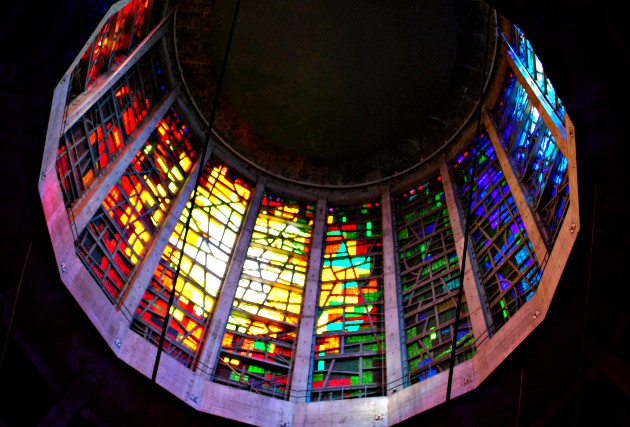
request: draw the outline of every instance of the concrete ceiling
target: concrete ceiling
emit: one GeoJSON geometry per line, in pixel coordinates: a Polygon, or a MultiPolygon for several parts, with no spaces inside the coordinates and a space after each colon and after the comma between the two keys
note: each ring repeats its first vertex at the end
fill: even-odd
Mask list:
{"type": "Polygon", "coordinates": [[[250,161],[263,169],[286,178],[317,185],[353,185],[387,178],[424,163],[442,149],[472,115],[481,92],[480,87],[490,69],[496,40],[494,31],[488,32],[487,21],[492,18],[483,2],[427,0],[423,1],[409,0],[390,2],[372,0],[322,1],[269,0],[252,2],[202,0],[194,2],[179,2],[176,27],[177,53],[187,86],[202,115],[209,121],[212,116],[214,126],[227,143],[250,161]],[[218,91],[221,100],[213,110],[218,91]]]}

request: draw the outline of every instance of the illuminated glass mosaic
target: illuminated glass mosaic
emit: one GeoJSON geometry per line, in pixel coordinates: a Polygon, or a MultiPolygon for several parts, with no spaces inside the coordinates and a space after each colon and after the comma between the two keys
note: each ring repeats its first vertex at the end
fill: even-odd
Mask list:
{"type": "MultiPolygon", "coordinates": [[[[199,163],[200,142],[187,127],[210,130],[194,107],[201,92],[178,89],[188,71],[185,49],[176,49],[177,16],[189,16],[193,10],[158,0],[116,1],[54,93],[52,118],[38,186],[62,281],[84,308],[91,322],[129,365],[144,373],[154,354],[154,380],[198,410],[257,424],[305,424],[324,414],[323,425],[338,416],[315,402],[353,399],[343,404],[361,419],[382,419],[381,404],[388,406],[390,420],[399,420],[444,402],[443,389],[454,385],[456,395],[479,386],[533,328],[509,319],[546,311],[580,226],[576,199],[569,203],[569,181],[576,192],[576,169],[561,152],[570,153],[576,148],[563,106],[524,33],[501,19],[494,21],[507,30],[496,49],[486,87],[498,97],[484,98],[484,121],[501,137],[499,143],[485,134],[464,141],[468,131],[451,135],[440,155],[418,158],[417,168],[394,171],[396,165],[381,161],[368,181],[352,180],[350,163],[342,163],[343,179],[318,181],[323,175],[306,173],[293,180],[277,169],[259,169],[248,148],[235,151],[226,135],[208,142],[213,156],[206,164],[199,163]],[[454,212],[470,225],[467,265],[472,268],[464,288],[450,214],[454,212]],[[549,259],[556,273],[543,276],[540,264],[549,259]],[[447,374],[452,362],[458,365],[454,383],[447,374]],[[463,298],[459,320],[455,325],[458,297],[463,298]],[[242,410],[255,400],[257,413],[242,410]],[[380,199],[386,196],[385,227],[380,199]],[[324,212],[315,219],[315,199],[324,212]],[[446,166],[451,185],[442,185],[446,166]],[[528,236],[536,233],[536,253],[528,236]],[[387,291],[387,332],[385,322],[385,283],[387,291]],[[365,396],[380,399],[361,402],[365,396]]],[[[469,116],[459,129],[469,129],[473,121],[469,116]]]]}
{"type": "Polygon", "coordinates": [[[149,0],[131,0],[118,11],[108,18],[84,52],[78,64],[72,72],[71,79],[71,87],[69,95],[71,100],[81,93],[88,89],[97,81],[99,77],[111,70],[131,53],[132,49],[148,34],[151,28],[149,19],[153,1],[149,0]]]}
{"type": "Polygon", "coordinates": [[[64,133],[60,140],[57,155],[56,167],[66,205],[70,205],[76,201],[93,182],[95,178],[103,173],[115,158],[132,140],[136,132],[165,95],[167,87],[162,75],[161,62],[157,50],[150,50],[98,100],[87,110],[85,114],[64,133]]]}
{"type": "MultiPolygon", "coordinates": [[[[441,177],[434,176],[396,197],[394,202],[399,259],[399,267],[404,319],[406,352],[409,378],[412,384],[448,369],[451,355],[458,293],[460,284],[460,269],[441,177]]],[[[473,332],[468,318],[464,297],[460,316],[456,348],[456,362],[472,357],[473,332]]]]}
{"type": "Polygon", "coordinates": [[[548,245],[552,244],[568,209],[569,193],[568,161],[556,145],[555,139],[536,108],[531,103],[525,90],[514,76],[510,75],[505,87],[502,99],[494,114],[501,136],[501,142],[516,174],[523,187],[530,206],[535,210],[543,227],[543,234],[548,245]]]}
{"type": "Polygon", "coordinates": [[[329,208],[326,222],[325,245],[322,267],[311,385],[311,400],[315,401],[384,395],[385,391],[385,349],[383,303],[381,208],[379,203],[365,203],[356,205],[333,207],[329,208]]]}
{"type": "Polygon", "coordinates": [[[236,243],[252,193],[252,185],[214,158],[207,163],[201,177],[190,219],[192,202],[188,203],[182,214],[140,303],[131,327],[156,345],[163,330],[168,302],[174,281],[176,281],[174,302],[170,313],[164,351],[188,366],[192,366],[198,359],[201,342],[212,316],[232,252],[236,243]],[[189,227],[183,242],[187,222],[189,227]]]}
{"type": "Polygon", "coordinates": [[[533,82],[539,89],[562,123],[564,123],[565,110],[561,101],[558,97],[554,87],[544,71],[543,65],[534,51],[531,44],[521,29],[516,26],[512,26],[514,32],[509,42],[531,78],[533,82]]]}
{"type": "Polygon", "coordinates": [[[470,239],[477,263],[477,274],[485,292],[485,299],[492,321],[491,329],[495,330],[501,327],[534,293],[542,274],[524,225],[491,143],[486,134],[482,133],[475,141],[470,152],[466,151],[460,155],[452,166],[461,197],[463,211],[470,209],[470,239]],[[473,161],[478,164],[473,171],[473,161]]]}
{"type": "Polygon", "coordinates": [[[221,351],[221,359],[217,367],[215,381],[241,387],[252,387],[262,393],[282,398],[287,398],[287,382],[290,377],[298,325],[302,308],[302,301],[310,249],[315,208],[314,204],[266,193],[262,201],[226,328],[221,351]]]}
{"type": "Polygon", "coordinates": [[[152,240],[192,167],[196,152],[195,144],[186,127],[175,110],[171,109],[167,115],[161,120],[136,156],[106,197],[99,208],[78,238],[77,247],[79,255],[111,301],[119,300],[129,279],[137,264],[143,257],[152,240]]]}

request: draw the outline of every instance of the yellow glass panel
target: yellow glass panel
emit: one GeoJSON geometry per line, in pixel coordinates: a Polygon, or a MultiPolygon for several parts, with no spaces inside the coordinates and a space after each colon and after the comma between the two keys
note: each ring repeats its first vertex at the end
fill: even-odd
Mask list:
{"type": "MultiPolygon", "coordinates": [[[[189,275],[196,283],[202,286],[203,286],[205,277],[205,271],[202,267],[197,264],[194,264],[189,275]]],[[[195,302],[201,303],[201,294],[199,294],[199,299],[195,302]]]]}
{"type": "Polygon", "coordinates": [[[280,312],[270,310],[270,309],[263,308],[257,313],[261,316],[272,320],[281,321],[283,320],[283,316],[280,312]]]}
{"type": "Polygon", "coordinates": [[[178,168],[174,167],[173,167],[167,175],[170,180],[175,182],[180,182],[184,180],[184,176],[181,173],[178,168]]]}
{"type": "Polygon", "coordinates": [[[169,171],[168,165],[165,162],[161,157],[157,157],[156,162],[159,167],[164,173],[168,173],[169,171]]]}
{"type": "Polygon", "coordinates": [[[190,170],[192,163],[191,159],[183,153],[182,152],[181,157],[179,163],[182,169],[186,172],[188,172],[190,170]]]}
{"type": "Polygon", "coordinates": [[[180,310],[176,309],[173,307],[171,311],[172,311],[172,317],[177,320],[181,322],[184,316],[182,312],[180,310]]]}

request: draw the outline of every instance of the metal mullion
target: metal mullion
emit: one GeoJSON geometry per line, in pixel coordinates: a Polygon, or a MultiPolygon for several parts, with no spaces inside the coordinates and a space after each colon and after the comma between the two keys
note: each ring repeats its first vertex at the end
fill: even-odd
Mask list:
{"type": "Polygon", "coordinates": [[[116,26],[121,14],[119,10],[118,12],[111,16],[109,20],[110,24],[108,31],[108,40],[111,40],[110,48],[107,57],[103,56],[104,70],[104,74],[109,73],[111,70],[112,59],[114,55],[114,49],[112,49],[116,47],[116,26]],[[115,18],[116,22],[113,22],[115,18]]]}
{"type": "MultiPolygon", "coordinates": [[[[130,25],[127,25],[128,30],[127,33],[132,35],[130,36],[128,47],[127,45],[126,49],[128,53],[130,49],[134,44],[136,37],[136,23],[139,9],[136,5],[133,10],[134,10],[133,16],[132,16],[130,25]]],[[[137,0],[132,0],[135,1],[137,0]]],[[[143,9],[146,10],[148,9],[143,9]]]]}
{"type": "Polygon", "coordinates": [[[504,129],[511,125],[514,120],[514,117],[518,114],[519,108],[518,101],[518,97],[514,95],[514,91],[518,91],[518,81],[514,76],[515,82],[512,91],[513,91],[511,95],[507,100],[507,104],[504,109],[500,110],[499,125],[499,129],[504,129]]]}
{"type": "MultiPolygon", "coordinates": [[[[411,307],[408,305],[402,309],[407,309],[412,308],[409,310],[405,310],[404,317],[407,318],[415,318],[417,315],[429,310],[435,306],[435,302],[432,300],[428,306],[423,306],[425,300],[411,304],[411,307]]],[[[412,325],[406,326],[406,329],[410,327],[415,326],[421,323],[423,321],[414,321],[412,325]]]]}
{"type": "MultiPolygon", "coordinates": [[[[97,37],[93,41],[93,47],[100,37],[101,37],[105,34],[109,34],[111,26],[111,16],[105,23],[98,33],[97,32],[97,37]]],[[[103,56],[103,50],[99,47],[97,56],[94,61],[92,60],[93,56],[94,48],[90,49],[91,54],[90,55],[90,62],[88,68],[88,73],[96,63],[97,65],[99,61],[103,56]]],[[[86,90],[88,85],[94,82],[95,80],[88,81],[86,77],[86,90]]],[[[103,72],[99,73],[99,77],[103,74],[101,73],[103,72]]]]}
{"type": "MultiPolygon", "coordinates": [[[[134,92],[134,100],[140,90],[145,99],[151,95],[157,95],[152,89],[157,86],[157,82],[153,78],[154,73],[155,73],[153,60],[150,56],[150,52],[146,52],[145,56],[151,60],[146,63],[139,64],[136,68],[136,73],[134,73],[134,76],[138,85],[138,86],[134,92]],[[146,66],[148,71],[147,72],[147,76],[143,76],[139,66],[146,66]]],[[[155,107],[154,102],[151,102],[151,110],[147,112],[150,113],[155,107]]],[[[143,99],[142,105],[144,106],[145,103],[143,99]]],[[[131,105],[134,111],[133,105],[133,101],[131,105]]],[[[159,105],[159,101],[155,103],[159,105]]]]}
{"type": "MultiPolygon", "coordinates": [[[[264,291],[265,297],[262,303],[256,303],[242,299],[235,299],[235,301],[239,301],[247,304],[251,304],[257,306],[259,310],[264,308],[282,314],[286,317],[299,316],[299,313],[294,313],[287,310],[283,310],[273,306],[267,305],[265,303],[269,302],[269,293],[264,291]]],[[[258,280],[253,280],[248,278],[246,279],[250,280],[249,285],[253,282],[262,282],[258,280]]],[[[275,287],[282,288],[281,286],[276,286],[276,282],[272,282],[275,283],[269,286],[275,287]]],[[[287,321],[283,323],[289,324],[287,321]]],[[[250,286],[247,287],[249,290],[250,286]]],[[[265,317],[260,315],[259,315],[261,317],[265,317]]],[[[287,303],[288,306],[288,300],[287,303]]]]}
{"type": "MultiPolygon", "coordinates": [[[[186,328],[182,322],[172,316],[171,315],[170,320],[175,322],[184,332],[181,339],[179,338],[172,338],[172,343],[178,347],[179,347],[185,352],[192,358],[195,358],[196,351],[194,351],[185,346],[184,342],[187,338],[191,336],[193,332],[199,328],[203,328],[202,322],[196,322],[196,326],[190,331],[186,328]]],[[[188,315],[188,312],[183,312],[188,315]]],[[[187,317],[192,317],[191,315],[187,317]]]]}
{"type": "Polygon", "coordinates": [[[493,239],[490,245],[479,254],[488,254],[492,264],[493,265],[492,274],[496,274],[498,269],[510,258],[512,252],[516,251],[516,249],[522,245],[527,241],[529,241],[528,237],[523,235],[521,243],[517,245],[513,245],[511,250],[502,251],[496,243],[496,239],[493,239]],[[496,262],[489,248],[491,247],[497,248],[497,252],[502,254],[501,258],[503,258],[503,260],[496,263],[496,262]]]}
{"type": "MultiPolygon", "coordinates": [[[[267,224],[271,220],[284,224],[286,229],[286,225],[291,225],[297,228],[302,230],[312,228],[308,224],[298,223],[300,222],[295,222],[291,219],[286,218],[269,214],[262,213],[262,211],[265,207],[261,205],[261,210],[258,214],[258,218],[266,220],[267,224]]],[[[300,215],[297,217],[301,219],[300,215]]],[[[266,227],[269,228],[271,227],[266,227]]]]}
{"type": "MultiPolygon", "coordinates": [[[[308,259],[308,254],[310,251],[310,245],[304,245],[309,247],[309,251],[306,251],[303,255],[295,252],[280,248],[273,247],[269,245],[263,244],[256,242],[253,238],[250,244],[250,248],[254,248],[261,249],[265,251],[269,251],[274,252],[291,257],[301,258],[308,259]]],[[[288,239],[282,239],[285,240],[290,240],[288,239]]],[[[277,236],[280,237],[282,236],[277,236]]]]}
{"type": "Polygon", "coordinates": [[[529,135],[528,129],[533,118],[531,113],[532,105],[528,98],[526,98],[526,102],[522,109],[519,109],[517,113],[519,117],[513,119],[512,123],[514,126],[514,130],[511,134],[506,145],[508,149],[506,151],[510,152],[519,147],[516,147],[516,143],[524,134],[527,139],[529,135]]]}
{"type": "MultiPolygon", "coordinates": [[[[523,151],[525,159],[516,165],[520,168],[515,173],[517,180],[521,183],[527,184],[534,170],[533,166],[536,162],[536,158],[532,154],[538,149],[540,136],[534,137],[541,127],[542,121],[539,121],[535,126],[534,132],[526,134],[527,145],[523,151]]],[[[510,161],[510,164],[514,165],[514,161],[510,161]]]]}
{"type": "Polygon", "coordinates": [[[122,115],[124,110],[115,96],[115,92],[122,87],[128,85],[127,79],[127,75],[133,72],[138,65],[133,66],[128,72],[120,76],[118,80],[112,84],[110,88],[105,93],[102,97],[110,97],[112,107],[112,115],[113,117],[112,124],[115,123],[121,133],[121,137],[123,141],[121,149],[128,146],[131,140],[133,139],[131,135],[127,135],[122,115]]]}
{"type": "Polygon", "coordinates": [[[539,210],[539,203],[543,200],[543,196],[552,192],[555,184],[552,181],[553,176],[558,169],[562,161],[561,153],[555,144],[555,142],[550,141],[550,144],[553,143],[556,151],[553,161],[551,161],[549,166],[543,176],[544,188],[539,193],[536,198],[534,205],[535,210],[538,214],[539,210]]]}
{"type": "MultiPolygon", "coordinates": [[[[90,46],[87,50],[88,53],[89,51],[87,65],[85,72],[85,80],[81,92],[85,92],[88,88],[89,84],[91,83],[89,74],[95,62],[93,52],[94,54],[94,49],[100,36],[101,36],[103,27],[101,27],[97,33],[95,38],[91,41],[90,46]]],[[[104,24],[106,27],[109,23],[108,19],[104,24]]]]}
{"type": "MultiPolygon", "coordinates": [[[[66,156],[68,160],[69,165],[69,169],[66,173],[65,177],[67,177],[70,184],[69,192],[72,193],[67,195],[68,200],[67,202],[67,206],[71,205],[75,200],[79,198],[81,193],[82,181],[80,176],[79,165],[75,160],[72,151],[73,147],[69,146],[65,135],[61,138],[63,138],[65,144],[66,150],[66,156]]],[[[55,160],[58,161],[59,157],[55,160]]],[[[60,179],[63,180],[64,176],[60,179]]]]}
{"type": "MultiPolygon", "coordinates": [[[[378,339],[377,333],[379,332],[381,328],[377,328],[374,324],[373,315],[367,312],[367,305],[370,305],[365,302],[361,306],[366,308],[366,314],[369,320],[370,325],[372,330],[372,334],[378,347],[378,352],[384,352],[384,347],[382,341],[378,339]]],[[[362,294],[363,294],[363,288],[361,284],[357,283],[362,294]]],[[[383,304],[381,301],[381,311],[383,304]]],[[[372,305],[377,305],[376,303],[372,305]]],[[[381,284],[381,288],[383,287],[381,284]]]]}
{"type": "MultiPolygon", "coordinates": [[[[112,69],[113,59],[116,46],[117,47],[120,37],[117,32],[115,32],[116,25],[112,25],[110,32],[110,37],[109,37],[112,41],[112,48],[111,48],[106,62],[107,64],[106,69],[108,73],[112,69]]],[[[120,15],[120,11],[111,17],[116,17],[117,22],[120,15]]]]}
{"type": "Polygon", "coordinates": [[[547,133],[542,130],[548,130],[541,119],[537,124],[530,140],[530,146],[528,150],[526,158],[527,160],[525,170],[519,178],[519,181],[531,188],[532,187],[531,182],[532,175],[535,174],[534,166],[538,158],[537,154],[547,133]],[[532,137],[537,134],[536,138],[532,137]]]}
{"type": "Polygon", "coordinates": [[[273,287],[277,287],[285,290],[290,291],[302,290],[304,288],[297,286],[288,286],[284,284],[273,281],[260,277],[256,277],[243,272],[241,275],[241,280],[245,279],[251,282],[256,282],[273,287]]]}
{"type": "MultiPolygon", "coordinates": [[[[502,290],[499,283],[499,291],[497,295],[493,300],[489,300],[490,305],[494,305],[498,303],[500,299],[504,298],[510,291],[514,289],[517,285],[516,283],[512,283],[506,290],[502,290]]],[[[512,269],[518,273],[516,279],[511,282],[518,282],[518,280],[524,277],[524,273],[519,270],[518,265],[514,265],[514,264],[511,260],[506,258],[504,262],[500,262],[502,267],[507,261],[516,268],[512,269]]],[[[530,270],[536,266],[533,262],[532,265],[526,270],[530,270]]],[[[492,278],[496,278],[496,275],[493,275],[492,278]]]]}
{"type": "MultiPolygon", "coordinates": [[[[304,266],[300,265],[290,262],[290,259],[293,258],[302,260],[308,263],[308,252],[306,255],[291,253],[293,255],[289,255],[289,260],[282,262],[278,260],[263,258],[265,260],[265,264],[279,269],[283,272],[290,272],[292,278],[300,274],[306,275],[308,265],[304,266]]],[[[303,285],[296,283],[295,286],[303,288],[303,285]]],[[[291,282],[292,284],[295,282],[291,282]]]]}
{"type": "MultiPolygon", "coordinates": [[[[272,338],[269,334],[265,335],[253,335],[247,332],[227,331],[244,338],[249,338],[255,340],[261,340],[267,344],[274,344],[275,346],[292,352],[295,345],[295,339],[290,342],[283,340],[280,338],[272,338]]],[[[297,328],[293,324],[291,329],[290,327],[289,330],[281,332],[270,332],[270,334],[274,334],[282,336],[286,336],[290,334],[290,333],[294,333],[297,328]]],[[[278,358],[282,358],[288,362],[288,359],[286,359],[281,355],[277,355],[278,358]]],[[[260,351],[267,352],[266,348],[265,350],[258,350],[260,351]]],[[[270,322],[263,322],[267,324],[270,324],[270,322]]],[[[287,362],[287,367],[289,364],[287,362]]]]}
{"type": "MultiPolygon", "coordinates": [[[[296,329],[296,325],[281,321],[264,317],[260,315],[249,312],[242,309],[237,306],[233,306],[229,316],[232,317],[236,320],[238,318],[244,319],[250,322],[258,321],[266,325],[270,325],[278,327],[284,329],[296,329]]],[[[226,329],[226,332],[229,332],[240,335],[246,334],[246,336],[254,336],[247,333],[243,333],[235,331],[231,331],[226,329]]],[[[248,330],[251,324],[247,326],[248,330]]]]}
{"type": "MultiPolygon", "coordinates": [[[[103,276],[100,280],[99,287],[108,293],[108,298],[115,301],[117,299],[113,295],[109,295],[109,293],[106,289],[105,282],[108,277],[108,270],[114,270],[118,274],[125,284],[128,279],[124,273],[120,269],[116,263],[114,256],[116,252],[120,251],[120,245],[121,241],[118,240],[114,249],[114,253],[111,253],[103,242],[103,241],[100,237],[96,242],[96,246],[100,248],[106,256],[108,261],[107,266],[103,269],[97,264],[93,261],[92,256],[88,253],[89,262],[92,264],[96,264],[103,273],[103,276]]],[[[119,293],[122,289],[122,287],[119,288],[119,284],[116,283],[115,286],[119,293]]],[[[102,233],[100,236],[102,237],[102,233]]]]}
{"type": "MultiPolygon", "coordinates": [[[[89,142],[89,137],[90,133],[87,128],[87,119],[88,118],[84,117],[80,125],[83,129],[84,135],[83,139],[79,142],[75,141],[74,137],[75,133],[74,133],[71,128],[70,133],[73,142],[72,147],[72,153],[76,160],[76,164],[81,168],[81,164],[84,159],[88,156],[92,163],[94,170],[96,176],[96,163],[94,159],[94,150],[90,141],[89,142]],[[82,153],[78,153],[82,143],[85,145],[85,151],[82,153]]],[[[81,183],[83,176],[83,171],[80,171],[81,179],[81,183]]]]}
{"type": "MultiPolygon", "coordinates": [[[[108,164],[113,158],[109,152],[109,147],[107,141],[108,131],[106,127],[106,121],[103,116],[101,106],[104,102],[100,99],[94,103],[91,111],[94,111],[94,122],[95,126],[93,130],[95,133],[95,141],[94,145],[90,144],[91,151],[93,151],[94,157],[93,155],[95,177],[101,175],[104,170],[100,165],[100,161],[102,154],[98,154],[98,145],[100,142],[98,139],[98,130],[100,127],[103,131],[103,137],[105,144],[105,149],[104,153],[108,158],[108,164]]],[[[89,113],[86,113],[85,117],[89,113]]]]}
{"type": "MultiPolygon", "coordinates": [[[[144,201],[143,203],[141,197],[141,192],[138,191],[134,184],[134,190],[133,194],[128,194],[123,190],[119,187],[123,196],[125,203],[132,208],[133,211],[136,215],[136,221],[140,221],[143,225],[145,229],[149,233],[151,237],[153,236],[157,227],[151,223],[149,224],[144,220],[148,214],[149,215],[151,211],[144,206],[144,201]],[[131,200],[132,196],[138,199],[138,203],[141,203],[144,208],[145,212],[144,214],[139,211],[137,207],[137,203],[133,203],[131,200]]],[[[136,174],[132,174],[126,173],[129,180],[133,182],[132,177],[140,178],[136,174]]],[[[125,228],[128,228],[133,226],[132,222],[128,222],[125,228]]],[[[142,178],[138,180],[142,183],[142,178]]],[[[141,236],[137,235],[138,239],[141,236]]],[[[117,205],[121,205],[120,203],[117,205]]]]}
{"type": "MultiPolygon", "coordinates": [[[[152,289],[150,282],[148,287],[149,293],[153,296],[149,299],[146,299],[146,306],[140,310],[140,313],[134,313],[134,320],[142,322],[146,326],[151,329],[157,331],[157,327],[148,323],[141,317],[145,314],[150,314],[154,315],[155,311],[152,308],[155,302],[163,299],[161,294],[158,290],[152,289]]],[[[161,288],[165,287],[160,281],[152,277],[151,281],[155,280],[159,284],[161,288]]],[[[138,308],[141,306],[139,304],[138,308]]]]}
{"type": "MultiPolygon", "coordinates": [[[[540,213],[544,212],[548,212],[550,208],[554,208],[551,214],[555,216],[555,209],[563,198],[562,199],[561,195],[569,185],[569,177],[567,172],[559,185],[557,189],[556,195],[549,199],[549,200],[540,210],[536,210],[540,213]]],[[[565,206],[564,204],[562,215],[561,213],[561,218],[564,218],[568,209],[570,202],[569,198],[567,195],[565,206]]],[[[558,231],[556,229],[556,234],[558,231]]],[[[556,228],[559,229],[559,227],[556,228]]]]}

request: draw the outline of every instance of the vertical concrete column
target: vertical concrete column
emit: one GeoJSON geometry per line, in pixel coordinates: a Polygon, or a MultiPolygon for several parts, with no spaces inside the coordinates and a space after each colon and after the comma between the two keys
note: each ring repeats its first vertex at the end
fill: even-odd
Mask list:
{"type": "Polygon", "coordinates": [[[464,267],[464,277],[463,284],[468,312],[475,339],[479,339],[485,336],[488,326],[487,318],[483,303],[484,299],[484,293],[477,281],[472,264],[473,251],[468,248],[464,248],[465,238],[464,224],[456,200],[459,196],[453,184],[448,166],[445,160],[442,160],[440,164],[440,172],[442,179],[446,201],[458,258],[460,265],[460,271],[464,267]],[[466,265],[462,267],[464,250],[468,250],[466,265]]]}
{"type": "Polygon", "coordinates": [[[155,109],[151,116],[134,136],[132,140],[115,159],[105,172],[97,177],[86,192],[82,195],[72,208],[75,226],[78,233],[82,231],[99,207],[111,189],[118,181],[133,159],[155,129],[156,125],[164,116],[179,94],[179,90],[176,88],[165,97],[159,107],[155,109]]]}
{"type": "Polygon", "coordinates": [[[200,365],[208,368],[203,369],[210,370],[210,374],[214,376],[214,369],[219,357],[219,353],[227,321],[232,308],[233,301],[249,246],[264,193],[265,181],[261,179],[257,184],[237,243],[232,256],[214,312],[212,319],[207,329],[205,341],[200,357],[200,365]]]}
{"type": "Polygon", "coordinates": [[[399,302],[398,281],[396,263],[397,256],[394,243],[394,220],[392,212],[390,188],[385,186],[381,192],[382,222],[383,256],[384,307],[385,321],[386,367],[387,391],[390,395],[404,387],[401,327],[401,310],[399,302]]]}
{"type": "Polygon", "coordinates": [[[294,362],[290,393],[290,400],[294,402],[304,402],[308,400],[309,389],[308,382],[311,369],[317,314],[319,287],[326,219],[326,213],[327,201],[325,196],[320,196],[317,202],[314,227],[313,228],[306,280],[303,297],[302,310],[298,330],[296,348],[294,355],[294,362]]]}
{"type": "Polygon", "coordinates": [[[492,144],[495,151],[505,178],[508,184],[520,215],[526,228],[528,236],[533,246],[537,261],[542,265],[545,261],[548,254],[547,247],[539,228],[533,212],[526,200],[519,180],[516,176],[502,144],[501,137],[497,130],[494,122],[484,108],[482,120],[487,130],[492,144]]]}

